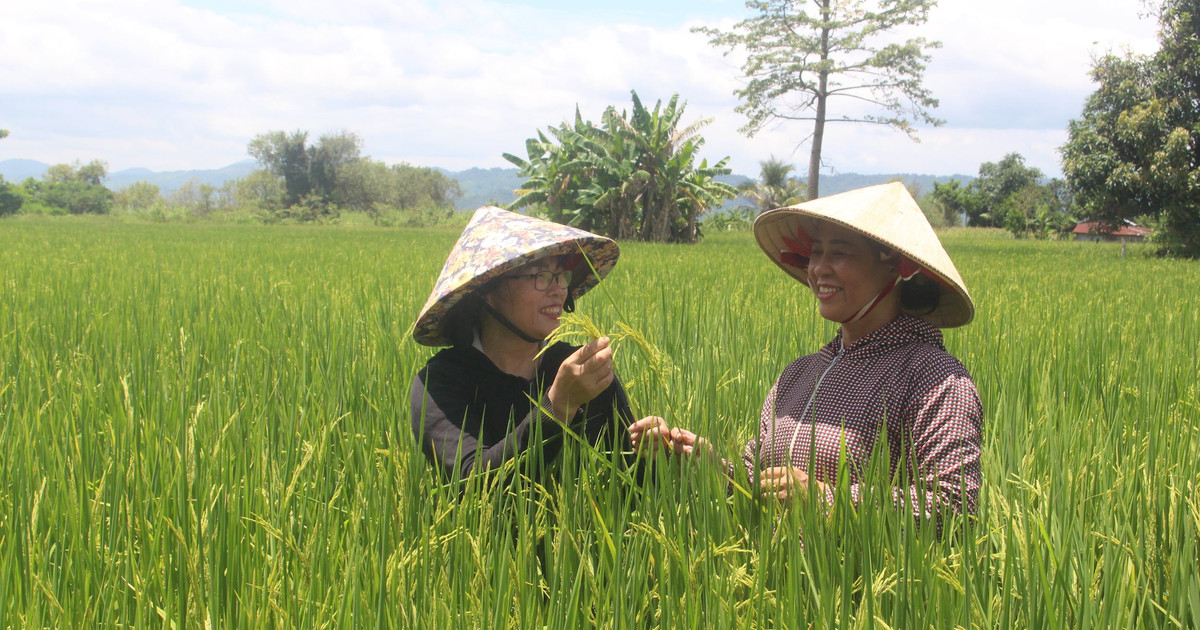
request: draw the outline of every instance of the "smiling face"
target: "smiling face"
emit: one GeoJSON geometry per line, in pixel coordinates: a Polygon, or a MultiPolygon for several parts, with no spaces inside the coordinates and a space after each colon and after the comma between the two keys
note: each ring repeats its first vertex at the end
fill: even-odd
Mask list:
{"type": "MultiPolygon", "coordinates": [[[[881,255],[882,249],[873,241],[850,229],[834,224],[821,221],[811,230],[812,252],[808,269],[808,282],[819,302],[820,315],[830,321],[843,322],[855,316],[865,305],[876,297],[897,275],[892,263],[881,255]]],[[[899,291],[892,291],[879,304],[860,320],[844,324],[844,338],[850,338],[848,343],[886,324],[899,313],[899,291]]]]}
{"type": "Polygon", "coordinates": [[[543,291],[537,289],[533,278],[526,275],[544,271],[555,273],[563,271],[560,258],[553,257],[532,262],[502,276],[495,288],[485,296],[485,300],[503,316],[524,333],[542,340],[550,335],[558,325],[567,293],[567,284],[560,276],[543,291]]]}

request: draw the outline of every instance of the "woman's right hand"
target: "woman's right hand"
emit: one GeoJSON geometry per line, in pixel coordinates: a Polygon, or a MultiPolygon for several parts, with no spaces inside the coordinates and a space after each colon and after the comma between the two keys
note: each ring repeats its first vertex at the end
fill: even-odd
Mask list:
{"type": "Polygon", "coordinates": [[[670,436],[671,429],[663,418],[655,416],[649,416],[636,421],[627,428],[634,450],[639,456],[649,457],[661,449],[672,452],[672,445],[670,436]]]}
{"type": "Polygon", "coordinates": [[[671,430],[670,439],[673,450],[676,454],[691,455],[710,454],[712,451],[712,445],[705,439],[686,429],[676,427],[671,430]]]}
{"type": "Polygon", "coordinates": [[[636,453],[645,456],[651,456],[660,448],[666,449],[669,453],[680,455],[693,455],[712,453],[711,443],[689,430],[678,427],[671,428],[664,419],[656,416],[648,416],[632,424],[627,428],[636,453]]]}
{"type": "Polygon", "coordinates": [[[593,399],[605,390],[612,382],[615,377],[612,365],[612,350],[609,337],[602,337],[583,346],[567,357],[559,367],[555,378],[548,392],[548,397],[559,420],[565,423],[569,423],[579,408],[593,399]]]}

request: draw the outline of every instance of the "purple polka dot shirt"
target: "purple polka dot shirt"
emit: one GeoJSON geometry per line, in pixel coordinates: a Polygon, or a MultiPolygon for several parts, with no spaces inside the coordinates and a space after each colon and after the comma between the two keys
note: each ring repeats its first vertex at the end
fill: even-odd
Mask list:
{"type": "MultiPolygon", "coordinates": [[[[747,443],[743,458],[752,483],[757,482],[755,469],[789,465],[807,471],[812,477],[833,487],[841,473],[856,504],[864,489],[865,474],[881,431],[886,428],[890,479],[899,480],[891,495],[895,505],[908,505],[915,515],[938,520],[945,510],[975,514],[981,479],[980,464],[982,409],[975,385],[964,365],[945,351],[940,331],[919,318],[904,314],[846,348],[842,348],[841,332],[819,352],[799,358],[782,372],[763,404],[758,437],[747,443]],[[838,466],[844,440],[845,462],[838,466]]],[[[832,503],[832,489],[824,499],[832,503]]]]}

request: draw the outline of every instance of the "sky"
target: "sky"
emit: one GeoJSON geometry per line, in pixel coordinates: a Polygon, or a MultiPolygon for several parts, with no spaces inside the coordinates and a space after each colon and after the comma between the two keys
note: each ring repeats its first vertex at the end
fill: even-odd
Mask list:
{"type": "MultiPolygon", "coordinates": [[[[111,172],[139,166],[157,171],[213,169],[249,158],[245,147],[258,133],[304,130],[314,139],[325,133],[352,132],[363,138],[363,153],[379,161],[451,169],[511,167],[503,153],[524,156],[525,140],[580,113],[596,123],[608,105],[629,110],[633,89],[647,106],[676,94],[686,103],[684,123],[708,119],[701,156],[713,162],[728,156],[734,173],[757,176],[760,162],[773,157],[807,170],[811,123],[791,122],[770,126],[751,138],[738,131],[746,122],[734,93],[742,84],[739,58],[711,46],[696,25],[727,29],[751,15],[741,0],[612,0],[601,2],[558,0],[243,0],[45,0],[7,3],[0,17],[0,126],[11,134],[0,142],[0,160],[23,158],[52,164],[105,160],[111,172]]],[[[1059,148],[1065,141],[1068,121],[1078,117],[1094,86],[1088,74],[1095,56],[1111,52],[1152,53],[1157,48],[1155,20],[1143,15],[1142,0],[941,0],[924,26],[898,34],[940,41],[923,80],[941,105],[932,111],[945,125],[917,128],[918,143],[901,132],[877,125],[835,123],[826,127],[822,173],[977,174],[979,165],[1015,152],[1049,176],[1061,176],[1059,148]]]]}

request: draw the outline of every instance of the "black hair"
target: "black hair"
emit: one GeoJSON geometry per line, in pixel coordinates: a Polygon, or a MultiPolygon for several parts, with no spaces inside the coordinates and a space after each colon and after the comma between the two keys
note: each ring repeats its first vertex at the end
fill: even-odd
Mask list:
{"type": "MultiPolygon", "coordinates": [[[[900,301],[902,310],[918,315],[930,314],[939,306],[942,290],[936,281],[923,273],[918,273],[909,280],[903,280],[899,283],[900,301]]],[[[881,259],[886,261],[902,254],[872,238],[867,238],[877,252],[881,259]]]]}
{"type": "Polygon", "coordinates": [[[442,336],[450,341],[454,347],[467,347],[473,344],[476,331],[479,330],[482,314],[482,298],[478,292],[472,292],[463,298],[443,315],[439,324],[439,330],[442,336]]]}
{"type": "Polygon", "coordinates": [[[900,298],[902,310],[919,315],[931,313],[939,306],[942,290],[936,281],[922,273],[918,273],[909,280],[900,282],[900,298]]]}
{"type": "Polygon", "coordinates": [[[501,281],[501,277],[495,277],[482,286],[461,298],[459,302],[448,310],[439,323],[439,330],[442,336],[450,341],[454,347],[470,347],[474,342],[476,333],[481,330],[481,326],[483,315],[483,302],[486,296],[496,289],[501,281]]]}

